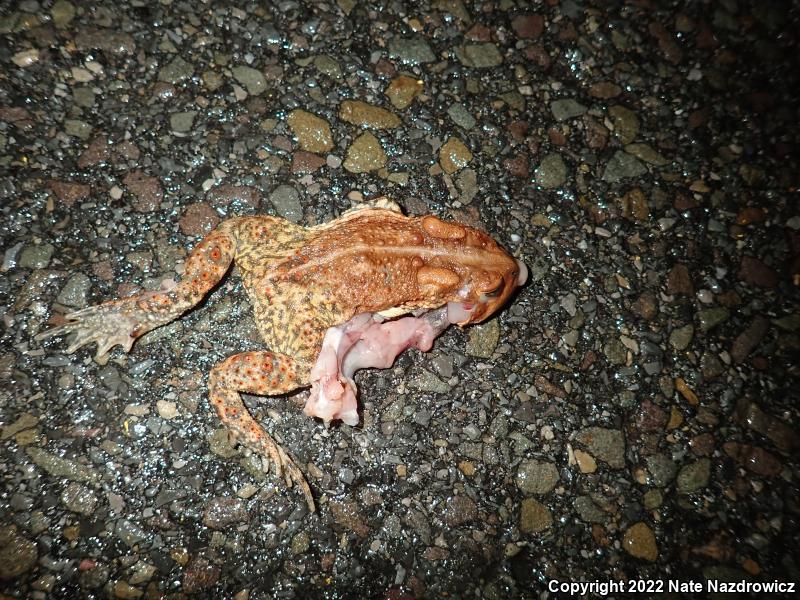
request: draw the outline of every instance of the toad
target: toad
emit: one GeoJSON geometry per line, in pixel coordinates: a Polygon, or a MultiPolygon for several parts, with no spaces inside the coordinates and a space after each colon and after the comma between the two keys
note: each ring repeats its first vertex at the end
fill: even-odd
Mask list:
{"type": "Polygon", "coordinates": [[[99,359],[117,344],[129,352],[136,338],[175,319],[198,303],[222,279],[234,261],[239,265],[246,290],[254,306],[255,323],[269,350],[245,352],[231,356],[212,368],[208,380],[210,402],[236,441],[264,457],[288,486],[299,485],[312,512],[316,507],[306,479],[288,454],[249,413],[239,394],[278,395],[303,387],[311,387],[303,412],[328,422],[338,419],[352,426],[359,422],[353,373],[362,368],[389,368],[398,354],[411,347],[429,351],[436,336],[451,324],[464,325],[481,322],[498,310],[527,278],[527,269],[481,230],[432,216],[406,217],[395,203],[384,198],[356,207],[331,222],[308,228],[271,216],[236,217],[223,222],[194,248],[187,260],[182,280],[171,290],[147,291],[66,314],[62,324],[40,334],[37,339],[72,333],[68,353],[95,341],[99,359]]]}

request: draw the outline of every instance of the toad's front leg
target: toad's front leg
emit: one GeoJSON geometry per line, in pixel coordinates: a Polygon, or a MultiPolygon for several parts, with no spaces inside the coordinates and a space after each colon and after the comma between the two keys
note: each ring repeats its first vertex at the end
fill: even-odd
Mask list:
{"type": "Polygon", "coordinates": [[[315,512],[315,504],[307,481],[295,463],[250,414],[241,399],[239,392],[261,395],[274,395],[288,392],[307,384],[308,369],[287,355],[265,351],[239,353],[230,357],[213,368],[209,377],[209,397],[221,420],[229,429],[237,441],[269,460],[273,464],[278,475],[283,474],[288,488],[295,482],[303,492],[310,511],[315,512]]]}
{"type": "Polygon", "coordinates": [[[59,335],[75,334],[66,352],[71,353],[85,344],[96,342],[98,347],[96,356],[100,360],[113,346],[120,344],[127,353],[135,340],[147,332],[172,321],[199,302],[224,276],[234,257],[235,237],[231,232],[232,221],[226,221],[196,246],[187,260],[183,277],[173,289],[166,291],[145,291],[131,297],[107,302],[70,313],[65,316],[67,322],[37,335],[36,339],[40,340],[59,335]]]}

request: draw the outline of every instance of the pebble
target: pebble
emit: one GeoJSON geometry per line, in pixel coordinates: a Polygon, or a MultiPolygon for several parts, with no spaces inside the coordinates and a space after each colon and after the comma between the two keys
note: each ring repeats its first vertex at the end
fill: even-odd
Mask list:
{"type": "Polygon", "coordinates": [[[626,179],[639,177],[647,172],[646,167],[635,157],[623,151],[617,151],[607,163],[603,173],[602,179],[608,183],[616,183],[626,179]]]}
{"type": "Polygon", "coordinates": [[[500,327],[497,319],[490,319],[490,320],[475,326],[470,327],[468,331],[468,339],[465,350],[466,354],[478,358],[490,358],[493,354],[499,342],[500,334],[500,327]]]}
{"type": "Polygon", "coordinates": [[[599,509],[593,500],[588,496],[578,496],[574,502],[574,507],[579,516],[584,522],[591,523],[603,523],[607,521],[606,513],[599,509]]]}
{"type": "Polygon", "coordinates": [[[31,269],[42,269],[48,266],[55,250],[54,246],[50,244],[42,244],[34,246],[26,246],[22,251],[17,262],[18,268],[31,269]]]}
{"type": "Polygon", "coordinates": [[[184,212],[179,222],[179,227],[182,233],[191,236],[203,237],[215,228],[220,222],[220,218],[216,211],[207,203],[203,202],[198,202],[188,206],[184,212]]]}
{"type": "Polygon", "coordinates": [[[521,462],[516,475],[516,483],[519,489],[526,495],[543,495],[549,493],[555,486],[559,479],[559,474],[558,470],[554,464],[549,462],[541,462],[534,460],[526,460],[521,462]]]}
{"type": "Polygon", "coordinates": [[[237,523],[245,523],[249,521],[250,517],[245,500],[237,497],[217,497],[207,502],[203,514],[203,524],[215,530],[225,530],[237,523]]]}
{"type": "Polygon", "coordinates": [[[597,464],[594,458],[589,454],[577,449],[574,452],[575,460],[581,473],[594,473],[597,469],[597,464]]]}
{"type": "Polygon", "coordinates": [[[75,6],[71,3],[65,0],[57,0],[52,5],[50,13],[54,26],[58,29],[65,29],[73,20],[76,14],[75,6]]]}
{"type": "Polygon", "coordinates": [[[386,153],[382,146],[380,141],[371,132],[364,132],[352,142],[348,149],[343,165],[346,170],[352,173],[364,173],[374,171],[385,167],[388,160],[386,153]]]}
{"type": "Polygon", "coordinates": [[[566,98],[553,101],[550,105],[551,112],[556,121],[562,122],[582,115],[586,113],[587,107],[581,104],[575,100],[570,98],[566,98]]]}
{"type": "Polygon", "coordinates": [[[625,152],[649,164],[657,166],[666,166],[670,161],[668,160],[655,150],[649,144],[639,143],[633,143],[625,146],[625,152]]]}
{"type": "Polygon", "coordinates": [[[477,507],[474,501],[467,496],[459,494],[459,495],[449,497],[446,501],[441,516],[442,520],[450,527],[457,527],[473,521],[478,515],[477,507]]]}
{"type": "Polygon", "coordinates": [[[534,178],[537,184],[546,189],[554,189],[560,187],[566,182],[567,176],[567,168],[560,154],[556,153],[551,153],[542,158],[541,162],[534,172],[534,178]]]}
{"type": "Polygon", "coordinates": [[[201,593],[211,589],[216,584],[220,577],[221,572],[221,568],[209,562],[206,558],[200,557],[196,557],[190,561],[184,570],[181,585],[182,592],[189,595],[201,593]]]}
{"type": "Polygon", "coordinates": [[[676,487],[679,493],[690,494],[704,489],[708,484],[711,472],[711,461],[707,458],[702,458],[683,467],[678,474],[676,482],[676,487]]]}
{"type": "Polygon", "coordinates": [[[544,18],[539,14],[519,14],[511,22],[512,31],[520,38],[533,40],[540,37],[544,29],[544,18]]]}
{"type": "Polygon", "coordinates": [[[742,257],[738,275],[739,279],[749,284],[767,288],[773,288],[777,286],[779,281],[779,276],[776,270],[755,257],[747,256],[742,257]]]}
{"type": "Polygon", "coordinates": [[[40,58],[39,50],[35,49],[30,49],[15,53],[11,58],[11,61],[20,68],[26,68],[38,62],[40,58]]]}
{"type": "Polygon", "coordinates": [[[678,262],[673,266],[668,275],[667,280],[667,293],[671,295],[677,295],[694,296],[694,286],[687,266],[678,262]]]}
{"type": "Polygon", "coordinates": [[[727,308],[721,307],[716,307],[698,311],[697,315],[700,331],[707,332],[724,323],[730,318],[730,312],[727,308]]]}
{"type": "Polygon", "coordinates": [[[330,126],[327,121],[302,109],[295,109],[288,114],[287,119],[287,123],[296,138],[301,149],[315,153],[322,153],[330,151],[334,146],[330,126]]]}
{"type": "Polygon", "coordinates": [[[622,88],[612,82],[602,81],[591,85],[588,91],[589,95],[593,97],[606,100],[614,98],[618,96],[622,93],[622,88]]]}
{"type": "Polygon", "coordinates": [[[725,367],[717,355],[710,352],[704,352],[701,357],[700,364],[701,372],[704,379],[711,380],[721,375],[725,372],[725,367]]]}
{"type": "Polygon", "coordinates": [[[13,580],[31,570],[36,564],[38,557],[37,545],[20,534],[16,525],[0,525],[0,580],[5,581],[13,580]]]}
{"type": "Polygon", "coordinates": [[[68,207],[72,206],[77,202],[86,198],[90,195],[91,190],[90,186],[82,184],[53,180],[49,180],[48,186],[62,204],[68,207]]]}
{"type": "Polygon", "coordinates": [[[640,130],[640,122],[638,117],[634,112],[627,108],[620,105],[615,105],[607,109],[613,125],[613,133],[624,147],[634,141],[638,135],[640,130]]]}
{"type": "Polygon", "coordinates": [[[553,523],[553,518],[549,509],[543,504],[532,498],[526,498],[521,503],[519,527],[522,534],[532,534],[541,532],[551,527],[553,523]]]}
{"type": "Polygon", "coordinates": [[[132,521],[125,519],[121,519],[116,522],[114,533],[118,539],[131,548],[133,548],[151,538],[151,534],[132,521]]]}
{"type": "Polygon", "coordinates": [[[318,71],[335,81],[338,81],[342,79],[342,72],[341,67],[335,59],[328,55],[319,55],[314,58],[314,65],[318,71]]]}
{"type": "Polygon", "coordinates": [[[62,477],[71,481],[86,482],[94,482],[99,478],[98,473],[91,468],[72,460],[62,458],[34,446],[27,446],[25,452],[33,463],[51,475],[57,477],[62,477]]]}
{"type": "Polygon", "coordinates": [[[292,539],[290,546],[291,555],[295,556],[305,554],[310,548],[310,537],[308,533],[304,532],[298,532],[292,539]]]}
{"type": "Polygon", "coordinates": [[[575,439],[579,444],[586,448],[593,456],[605,462],[613,469],[622,469],[625,465],[625,442],[623,433],[618,430],[599,427],[589,427],[583,429],[576,434],[575,439]]]}
{"type": "Polygon", "coordinates": [[[233,68],[231,71],[234,77],[246,90],[249,95],[258,95],[264,92],[267,88],[267,81],[264,75],[258,70],[248,66],[242,65],[233,68]]]}
{"type": "Polygon", "coordinates": [[[641,189],[637,187],[631,190],[619,199],[620,204],[623,216],[632,220],[644,221],[648,219],[650,215],[650,210],[647,197],[641,189]]]}
{"type": "Polygon", "coordinates": [[[467,168],[460,171],[456,180],[456,185],[460,193],[459,200],[465,204],[469,204],[475,197],[479,191],[476,172],[469,168],[467,168]]]}
{"type": "Polygon", "coordinates": [[[93,491],[83,486],[76,482],[71,482],[65,488],[61,495],[61,502],[70,511],[87,516],[93,514],[97,503],[97,499],[93,491]]]}
{"type": "Polygon", "coordinates": [[[64,122],[64,130],[67,135],[73,136],[78,138],[81,140],[86,140],[92,135],[93,127],[84,121],[77,119],[66,119],[64,122]]]}
{"type": "Polygon", "coordinates": [[[745,444],[736,442],[726,442],[723,446],[723,451],[730,457],[747,470],[756,475],[769,478],[774,477],[781,473],[783,466],[779,458],[775,455],[760,447],[749,444],[745,444]]]}
{"type": "Polygon", "coordinates": [[[436,58],[427,42],[420,36],[407,37],[407,38],[396,36],[390,40],[388,47],[390,55],[398,58],[401,62],[412,65],[433,62],[436,58]]]}
{"type": "Polygon", "coordinates": [[[650,477],[649,483],[657,487],[663,488],[670,484],[675,477],[678,469],[677,464],[664,454],[658,454],[647,456],[645,460],[650,477]]]}
{"type": "Polygon", "coordinates": [[[175,85],[189,79],[194,73],[194,66],[179,56],[161,68],[158,73],[158,80],[167,83],[175,85]]]}
{"type": "Polygon", "coordinates": [[[158,414],[164,419],[170,420],[176,417],[178,413],[177,410],[177,405],[175,402],[164,400],[158,400],[156,404],[158,414]]]}
{"type": "Polygon", "coordinates": [[[448,174],[453,174],[463,168],[472,160],[473,156],[469,148],[465,145],[463,141],[456,137],[450,137],[441,148],[439,154],[439,162],[443,170],[448,174]]]}
{"type": "Polygon", "coordinates": [[[694,326],[690,324],[688,324],[673,330],[670,335],[669,340],[670,345],[676,350],[681,351],[685,350],[690,345],[694,335],[694,326]]]}
{"type": "Polygon", "coordinates": [[[423,80],[405,75],[399,75],[391,81],[385,92],[391,104],[398,109],[404,109],[411,105],[414,100],[423,90],[423,80]]]}
{"type": "Polygon", "coordinates": [[[462,104],[454,103],[448,108],[447,113],[454,124],[467,130],[470,130],[474,128],[476,124],[476,120],[462,104]]]}
{"type": "Polygon", "coordinates": [[[160,182],[156,177],[150,176],[141,171],[131,171],[125,177],[123,181],[128,190],[134,197],[133,208],[139,212],[151,212],[157,209],[163,199],[163,190],[160,182]]]}
{"type": "Polygon", "coordinates": [[[625,531],[622,542],[622,547],[631,555],[637,558],[652,562],[656,561],[658,557],[658,548],[656,542],[655,536],[651,528],[643,522],[637,522],[625,531]]]}
{"type": "Polygon", "coordinates": [[[331,515],[336,523],[348,530],[354,532],[359,538],[365,538],[370,534],[371,530],[356,504],[352,501],[346,500],[341,502],[337,501],[328,502],[331,515]]]}
{"type": "Polygon", "coordinates": [[[609,362],[613,365],[619,366],[625,364],[627,360],[627,350],[623,343],[618,338],[613,338],[606,342],[603,347],[603,352],[609,362]]]}
{"type": "Polygon", "coordinates": [[[362,127],[366,127],[374,129],[390,129],[398,127],[402,121],[393,113],[380,107],[371,105],[361,101],[347,100],[340,104],[339,117],[344,121],[362,127]]]}
{"type": "Polygon", "coordinates": [[[734,363],[739,364],[743,362],[756,348],[759,345],[769,329],[769,320],[759,314],[758,316],[754,317],[745,329],[737,336],[733,342],[730,353],[734,363]]]}
{"type": "Polygon", "coordinates": [[[313,153],[299,150],[292,154],[292,173],[312,173],[317,171],[327,164],[326,158],[313,153]]]}
{"type": "Polygon", "coordinates": [[[172,130],[178,133],[184,133],[189,132],[193,128],[196,115],[197,115],[197,111],[187,111],[183,112],[173,113],[170,117],[170,125],[172,130]]]}
{"type": "Polygon", "coordinates": [[[459,61],[465,66],[478,69],[486,69],[496,67],[503,63],[503,56],[497,46],[491,43],[481,43],[479,44],[466,44],[456,48],[456,55],[459,61]]]}
{"type": "Polygon", "coordinates": [[[447,393],[451,388],[448,384],[426,369],[419,369],[412,377],[409,382],[409,386],[422,392],[439,393],[447,393]]]}
{"type": "Polygon", "coordinates": [[[303,215],[303,209],[300,200],[299,192],[292,186],[287,184],[283,184],[278,186],[270,193],[269,198],[270,203],[274,206],[277,213],[282,217],[292,222],[297,223],[301,222],[303,215]]]}

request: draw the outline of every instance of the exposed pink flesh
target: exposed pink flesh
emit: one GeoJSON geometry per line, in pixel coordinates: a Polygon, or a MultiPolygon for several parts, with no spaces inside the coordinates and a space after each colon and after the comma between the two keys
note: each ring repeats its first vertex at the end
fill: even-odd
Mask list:
{"type": "Polygon", "coordinates": [[[353,378],[355,371],[365,368],[389,368],[398,355],[409,348],[416,347],[423,351],[430,349],[436,337],[452,323],[465,321],[473,307],[451,302],[447,307],[428,312],[418,317],[406,317],[382,323],[380,316],[361,313],[342,325],[327,330],[318,359],[311,371],[311,391],[304,409],[305,414],[322,418],[327,422],[338,418],[350,426],[359,423],[356,398],[356,388],[353,378]]]}

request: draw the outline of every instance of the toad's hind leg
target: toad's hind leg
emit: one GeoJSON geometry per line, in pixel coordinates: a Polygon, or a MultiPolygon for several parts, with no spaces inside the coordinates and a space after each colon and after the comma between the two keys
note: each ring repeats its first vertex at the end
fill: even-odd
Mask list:
{"type": "Polygon", "coordinates": [[[234,257],[235,247],[234,237],[230,232],[236,220],[230,220],[225,222],[196,246],[187,260],[183,277],[173,289],[166,291],[145,291],[127,298],[110,301],[67,314],[64,324],[39,334],[36,339],[43,339],[59,335],[75,334],[66,352],[70,353],[86,344],[96,341],[98,360],[118,343],[128,352],[136,339],[151,330],[170,322],[195,305],[220,281],[227,271],[234,257]]]}
{"type": "Polygon", "coordinates": [[[228,427],[237,441],[270,461],[279,477],[282,473],[289,488],[295,482],[303,492],[310,511],[315,512],[315,504],[307,481],[295,463],[250,414],[242,401],[239,392],[261,395],[271,395],[285,393],[307,384],[308,369],[287,355],[265,351],[239,353],[230,357],[213,368],[209,377],[209,392],[210,400],[224,425],[228,427]]]}

